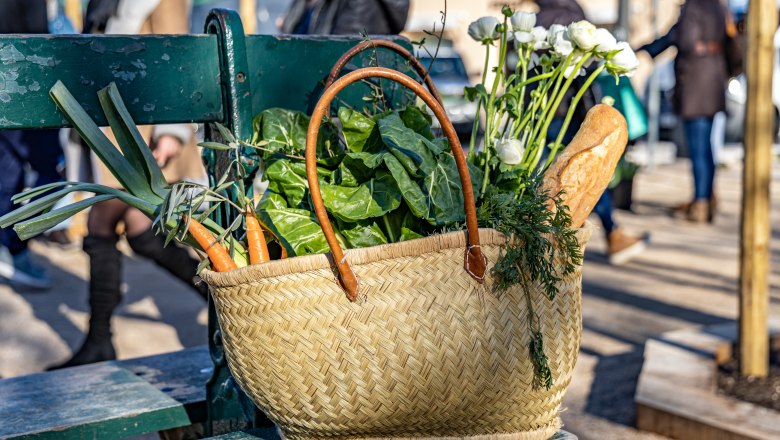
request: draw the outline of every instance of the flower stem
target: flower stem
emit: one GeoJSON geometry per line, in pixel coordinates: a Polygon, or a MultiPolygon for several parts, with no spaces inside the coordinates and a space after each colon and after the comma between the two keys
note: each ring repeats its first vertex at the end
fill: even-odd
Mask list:
{"type": "MultiPolygon", "coordinates": [[[[471,135],[469,147],[468,160],[473,162],[474,154],[475,156],[475,146],[476,138],[479,126],[482,99],[480,96],[477,101],[477,108],[474,122],[471,135]]],[[[489,67],[489,63],[490,45],[486,43],[485,63],[482,75],[481,84],[484,86],[486,79],[487,74],[489,67]]]]}
{"type": "Polygon", "coordinates": [[[504,16],[504,29],[501,34],[499,50],[499,58],[495,76],[486,109],[487,114],[485,135],[483,141],[483,149],[485,153],[484,160],[483,180],[480,194],[484,194],[487,188],[487,185],[490,180],[490,175],[489,171],[492,137],[495,133],[495,121],[493,121],[495,109],[493,107],[498,90],[499,84],[503,82],[504,65],[505,61],[507,45],[507,24],[508,18],[504,16]]]}
{"type": "Polygon", "coordinates": [[[557,152],[561,145],[563,137],[567,130],[573,116],[575,109],[585,92],[590,86],[595,79],[604,69],[606,65],[602,65],[593,72],[591,74],[572,100],[562,127],[554,143],[549,156],[545,164],[545,169],[550,166],[557,152]]]}

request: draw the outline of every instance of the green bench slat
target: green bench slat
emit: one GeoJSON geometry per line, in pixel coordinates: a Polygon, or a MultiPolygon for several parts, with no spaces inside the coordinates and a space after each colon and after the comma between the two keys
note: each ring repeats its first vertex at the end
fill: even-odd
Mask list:
{"type": "Polygon", "coordinates": [[[38,35],[2,35],[0,39],[0,128],[38,128],[63,126],[66,122],[47,93],[59,79],[67,86],[96,121],[105,126],[96,91],[114,81],[117,85],[135,121],[139,124],[150,124],[192,121],[216,121],[222,119],[222,102],[216,37],[204,35],[147,35],[143,36],[75,35],[50,36],[38,35]]]}
{"type": "Polygon", "coordinates": [[[212,366],[206,345],[171,353],[129,360],[108,362],[0,380],[0,438],[40,439],[55,438],[91,438],[108,439],[159,431],[188,425],[205,419],[205,382],[210,375],[212,366]]]}
{"type": "MultiPolygon", "coordinates": [[[[341,55],[361,41],[358,36],[282,36],[250,35],[246,37],[247,55],[250,73],[249,77],[253,91],[252,97],[254,114],[271,107],[282,107],[311,113],[323,90],[323,84],[333,65],[341,55]]],[[[345,68],[342,75],[358,67],[373,65],[398,69],[415,77],[406,61],[386,49],[378,49],[375,54],[375,50],[367,50],[354,58],[345,68]]],[[[361,109],[367,103],[362,99],[370,90],[367,85],[359,83],[349,87],[339,94],[339,100],[361,109]]],[[[382,85],[389,102],[396,103],[403,102],[409,97],[409,92],[389,80],[382,80],[382,85]]],[[[408,39],[397,36],[372,36],[373,39],[387,39],[403,46],[411,51],[412,47],[408,39]]]]}

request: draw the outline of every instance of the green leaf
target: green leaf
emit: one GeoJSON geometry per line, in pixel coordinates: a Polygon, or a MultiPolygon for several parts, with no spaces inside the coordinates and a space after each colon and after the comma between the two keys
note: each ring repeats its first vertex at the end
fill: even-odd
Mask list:
{"type": "Polygon", "coordinates": [[[317,254],[329,252],[329,247],[318,221],[312,212],[300,209],[276,207],[273,203],[265,202],[257,212],[260,219],[280,241],[282,246],[286,249],[290,257],[311,254],[317,254]]]}
{"type": "Polygon", "coordinates": [[[62,83],[58,81],[50,90],[50,94],[55,103],[92,150],[105,165],[126,191],[149,202],[161,202],[162,198],[153,192],[143,174],[139,172],[137,168],[138,164],[133,164],[126,158],[119,151],[100,129],[62,83]]]}
{"type": "Polygon", "coordinates": [[[100,104],[116,138],[117,142],[125,157],[137,168],[142,169],[151,188],[159,196],[165,198],[167,182],[149,147],[146,143],[131,117],[120,95],[116,84],[112,82],[105,88],[98,92],[100,104]]]}
{"type": "Polygon", "coordinates": [[[381,138],[375,121],[356,111],[342,106],[338,111],[338,115],[343,135],[348,151],[354,152],[371,151],[375,151],[383,148],[381,138]]]}
{"type": "Polygon", "coordinates": [[[202,142],[198,144],[198,146],[209,149],[220,150],[234,150],[234,148],[228,145],[222,144],[224,143],[212,142],[202,142]]]}
{"type": "Polygon", "coordinates": [[[406,203],[413,214],[418,217],[426,220],[430,220],[430,211],[427,198],[416,181],[412,180],[403,165],[392,155],[386,155],[384,161],[399,188],[406,203]]]}
{"type": "Polygon", "coordinates": [[[397,208],[401,201],[401,193],[392,176],[384,170],[380,170],[375,178],[357,187],[352,188],[326,184],[321,186],[323,201],[327,210],[337,218],[347,222],[352,222],[380,216],[397,208]]]}
{"type": "Polygon", "coordinates": [[[35,187],[14,195],[11,199],[14,203],[19,204],[25,201],[33,198],[56,188],[83,184],[83,182],[67,181],[63,182],[56,182],[35,187]]]}
{"type": "Polygon", "coordinates": [[[15,224],[14,228],[20,239],[26,240],[46,231],[71,217],[81,211],[97,203],[115,198],[117,197],[113,195],[100,195],[79,201],[61,208],[54,210],[36,218],[15,224]]]}
{"type": "Polygon", "coordinates": [[[423,235],[422,235],[407,227],[402,227],[401,231],[401,235],[399,241],[405,241],[419,238],[423,238],[423,235]]]}
{"type": "Polygon", "coordinates": [[[432,118],[428,112],[415,106],[408,106],[399,113],[405,126],[413,130],[417,133],[420,134],[429,140],[434,140],[434,135],[431,128],[432,118]]]}
{"type": "MultiPolygon", "coordinates": [[[[302,112],[278,108],[270,108],[255,116],[253,123],[254,131],[253,143],[267,141],[266,149],[299,155],[303,155],[305,150],[307,132],[310,118],[302,112]]],[[[322,159],[335,156],[339,153],[338,138],[336,131],[330,123],[322,123],[318,137],[318,159],[322,159]]]]}
{"type": "Polygon", "coordinates": [[[349,184],[339,183],[346,186],[356,186],[369,180],[375,175],[375,170],[383,163],[383,159],[387,153],[385,152],[378,153],[362,152],[347,153],[344,157],[340,166],[341,174],[339,177],[346,177],[349,184]]]}
{"type": "Polygon", "coordinates": [[[371,219],[353,223],[349,223],[338,221],[338,228],[343,236],[349,248],[364,248],[388,243],[387,239],[376,221],[371,219]]]}
{"type": "Polygon", "coordinates": [[[307,180],[305,176],[305,164],[285,159],[276,159],[266,163],[264,175],[270,181],[269,188],[272,191],[285,197],[290,207],[303,207],[308,208],[308,202],[309,198],[308,193],[309,189],[307,180]]]}
{"type": "Polygon", "coordinates": [[[429,211],[435,225],[444,225],[455,222],[462,222],[465,218],[462,189],[461,184],[454,157],[449,154],[441,154],[434,170],[424,178],[422,191],[427,195],[429,211]]]}
{"type": "Polygon", "coordinates": [[[428,175],[436,166],[436,159],[434,153],[426,144],[427,140],[423,136],[416,133],[411,129],[406,127],[396,111],[379,121],[379,127],[382,138],[385,143],[389,148],[392,154],[401,162],[409,173],[416,177],[422,177],[428,175]]]}

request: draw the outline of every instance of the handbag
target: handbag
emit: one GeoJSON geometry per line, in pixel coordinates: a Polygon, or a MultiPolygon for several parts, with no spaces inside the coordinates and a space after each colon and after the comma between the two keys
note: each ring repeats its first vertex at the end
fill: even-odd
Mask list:
{"type": "MultiPolygon", "coordinates": [[[[205,270],[200,276],[208,283],[216,308],[229,367],[240,387],[279,428],[283,436],[290,439],[340,438],[464,438],[549,439],[561,426],[559,414],[563,394],[570,381],[578,351],[581,332],[581,266],[560,280],[556,297],[550,301],[538,285],[527,296],[520,286],[498,291],[490,271],[500,256],[507,237],[492,229],[478,229],[469,175],[457,136],[442,107],[419,83],[399,72],[381,68],[364,68],[351,72],[329,86],[314,109],[307,135],[306,164],[312,203],[332,252],[278,260],[221,273],[205,270]],[[467,230],[378,246],[343,251],[334,234],[320,195],[316,171],[316,142],[319,126],[332,100],[346,85],[372,77],[388,78],[412,89],[433,111],[448,138],[458,165],[464,197],[467,230]],[[528,300],[533,301],[554,379],[551,389],[536,388],[529,351],[528,300]]],[[[588,224],[576,233],[583,248],[592,233],[588,224]]]]}

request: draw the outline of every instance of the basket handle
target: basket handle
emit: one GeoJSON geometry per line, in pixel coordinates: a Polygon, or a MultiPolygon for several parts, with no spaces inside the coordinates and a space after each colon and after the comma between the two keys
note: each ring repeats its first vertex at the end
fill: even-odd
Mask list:
{"type": "Polygon", "coordinates": [[[396,43],[385,40],[369,40],[362,42],[343,54],[337,61],[332,68],[324,86],[325,89],[329,88],[338,77],[348,62],[358,54],[366,49],[383,47],[391,50],[395,52],[410,63],[420,77],[422,78],[430,92],[439,104],[442,104],[442,99],[427,70],[418,59],[402,46],[396,43]]]}
{"type": "Polygon", "coordinates": [[[347,262],[335,234],[322,199],[317,173],[316,159],[316,147],[320,126],[331,102],[340,91],[351,83],[370,77],[377,77],[393,80],[409,88],[420,97],[436,116],[450,144],[460,177],[464,198],[464,204],[467,229],[467,244],[464,260],[465,271],[478,281],[483,282],[487,265],[487,261],[482,252],[480,246],[474,196],[467,164],[457,135],[443,108],[427,90],[409,76],[391,69],[379,67],[369,67],[353,71],[336,81],[326,89],[314,108],[307,131],[305,159],[307,176],[313,207],[335,261],[339,282],[350,301],[355,301],[358,297],[359,281],[347,262]]]}

